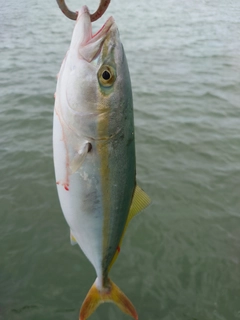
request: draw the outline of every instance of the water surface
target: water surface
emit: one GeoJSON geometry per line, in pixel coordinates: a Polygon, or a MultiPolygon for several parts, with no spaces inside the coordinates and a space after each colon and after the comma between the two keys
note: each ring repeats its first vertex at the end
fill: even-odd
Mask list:
{"type": "MultiPolygon", "coordinates": [[[[134,99],[137,163],[137,176],[139,183],[152,198],[152,205],[132,221],[124,240],[120,255],[111,272],[111,277],[133,302],[139,314],[139,319],[152,320],[231,320],[240,319],[240,107],[239,103],[240,69],[240,2],[236,0],[187,1],[167,0],[138,1],[112,0],[108,11],[102,19],[94,24],[94,30],[98,29],[108,16],[113,15],[118,25],[128,60],[132,81],[134,99]]],[[[52,120],[56,75],[69,44],[74,23],[62,15],[55,1],[21,0],[2,0],[0,14],[0,175],[0,320],[70,320],[78,319],[79,308],[95,277],[94,270],[78,247],[72,247],[69,242],[69,230],[60,209],[55,184],[52,156],[52,120]]],[[[92,315],[91,320],[110,319],[128,319],[113,304],[104,304],[92,315]]],[[[68,1],[68,5],[75,11],[81,4],[76,0],[68,1]]],[[[93,11],[98,5],[98,1],[88,0],[87,4],[93,11]]]]}

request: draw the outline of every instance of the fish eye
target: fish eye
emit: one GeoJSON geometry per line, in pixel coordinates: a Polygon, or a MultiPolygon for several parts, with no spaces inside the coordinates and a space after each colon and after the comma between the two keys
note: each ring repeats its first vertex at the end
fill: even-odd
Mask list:
{"type": "Polygon", "coordinates": [[[109,72],[106,70],[102,73],[102,78],[105,80],[109,80],[111,76],[109,72]]]}
{"type": "Polygon", "coordinates": [[[103,87],[108,87],[112,86],[116,79],[116,76],[114,68],[108,65],[104,65],[102,66],[101,66],[98,72],[98,78],[100,85],[105,86],[103,87]]]}

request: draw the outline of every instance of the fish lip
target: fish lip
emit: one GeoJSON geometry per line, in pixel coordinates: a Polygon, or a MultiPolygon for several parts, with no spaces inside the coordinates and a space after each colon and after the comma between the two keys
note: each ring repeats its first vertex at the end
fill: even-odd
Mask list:
{"type": "Polygon", "coordinates": [[[102,46],[105,40],[108,36],[110,32],[114,32],[111,34],[114,35],[117,28],[114,20],[112,16],[109,17],[103,25],[96,33],[92,34],[92,24],[90,14],[87,6],[83,6],[78,12],[78,16],[74,28],[69,50],[75,57],[77,53],[77,59],[84,60],[89,63],[94,60],[101,51],[102,46]]]}
{"type": "Polygon", "coordinates": [[[98,38],[102,36],[102,34],[106,33],[107,34],[109,30],[115,22],[112,16],[110,16],[100,29],[93,35],[92,34],[92,39],[94,39],[94,41],[97,37],[98,38]]]}
{"type": "Polygon", "coordinates": [[[107,34],[109,30],[115,22],[112,16],[109,17],[103,25],[96,33],[92,34],[92,23],[90,20],[90,15],[88,7],[85,4],[78,12],[77,20],[76,23],[78,23],[80,19],[82,19],[86,18],[86,23],[85,28],[86,26],[86,33],[84,34],[89,35],[85,37],[81,43],[81,46],[88,45],[86,44],[92,43],[96,41],[101,38],[105,33],[105,35],[107,34]],[[85,13],[86,15],[86,17],[82,17],[85,13]]]}
{"type": "Polygon", "coordinates": [[[85,5],[81,7],[79,11],[77,11],[77,22],[79,20],[82,14],[86,13],[90,15],[88,7],[85,5]]]}
{"type": "Polygon", "coordinates": [[[78,14],[77,18],[73,32],[71,41],[70,45],[70,49],[76,50],[78,47],[81,50],[89,44],[93,46],[96,43],[100,42],[106,38],[109,30],[115,23],[113,17],[109,17],[107,20],[99,30],[94,34],[92,34],[92,24],[88,7],[87,6],[83,6],[78,10],[78,14]]]}

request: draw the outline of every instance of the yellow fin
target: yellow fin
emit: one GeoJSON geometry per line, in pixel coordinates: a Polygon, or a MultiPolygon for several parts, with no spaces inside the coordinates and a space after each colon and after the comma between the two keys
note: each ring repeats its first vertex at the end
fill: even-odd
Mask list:
{"type": "Polygon", "coordinates": [[[116,304],[122,311],[131,316],[136,320],[138,320],[138,316],[136,311],[132,303],[120,289],[109,279],[106,287],[98,288],[96,284],[97,280],[94,283],[90,289],[83,303],[80,311],[79,320],[84,320],[88,318],[96,309],[101,303],[108,302],[112,302],[116,304]]]}
{"type": "Polygon", "coordinates": [[[72,232],[70,228],[70,239],[71,245],[76,245],[77,243],[77,241],[72,232]]]}
{"type": "Polygon", "coordinates": [[[119,254],[120,250],[120,249],[124,235],[127,229],[127,227],[132,218],[136,215],[141,211],[147,207],[151,202],[151,200],[149,196],[137,185],[136,184],[133,197],[128,216],[124,229],[123,233],[120,240],[119,244],[111,262],[108,268],[108,273],[116,260],[119,254]]]}
{"type": "Polygon", "coordinates": [[[126,228],[128,224],[134,216],[147,207],[151,202],[151,200],[147,194],[137,185],[136,185],[132,201],[129,212],[125,228],[126,228]]]}

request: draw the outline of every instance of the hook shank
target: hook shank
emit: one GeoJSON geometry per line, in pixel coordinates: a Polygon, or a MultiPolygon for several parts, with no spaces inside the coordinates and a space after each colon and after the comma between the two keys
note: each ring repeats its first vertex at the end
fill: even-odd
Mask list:
{"type": "MultiPolygon", "coordinates": [[[[104,13],[107,9],[111,0],[100,0],[100,3],[98,9],[92,14],[90,14],[91,23],[99,19],[104,13]]],[[[68,9],[67,5],[65,4],[65,0],[57,0],[58,5],[61,10],[69,19],[73,20],[77,20],[77,18],[78,12],[74,12],[68,9]]]]}

